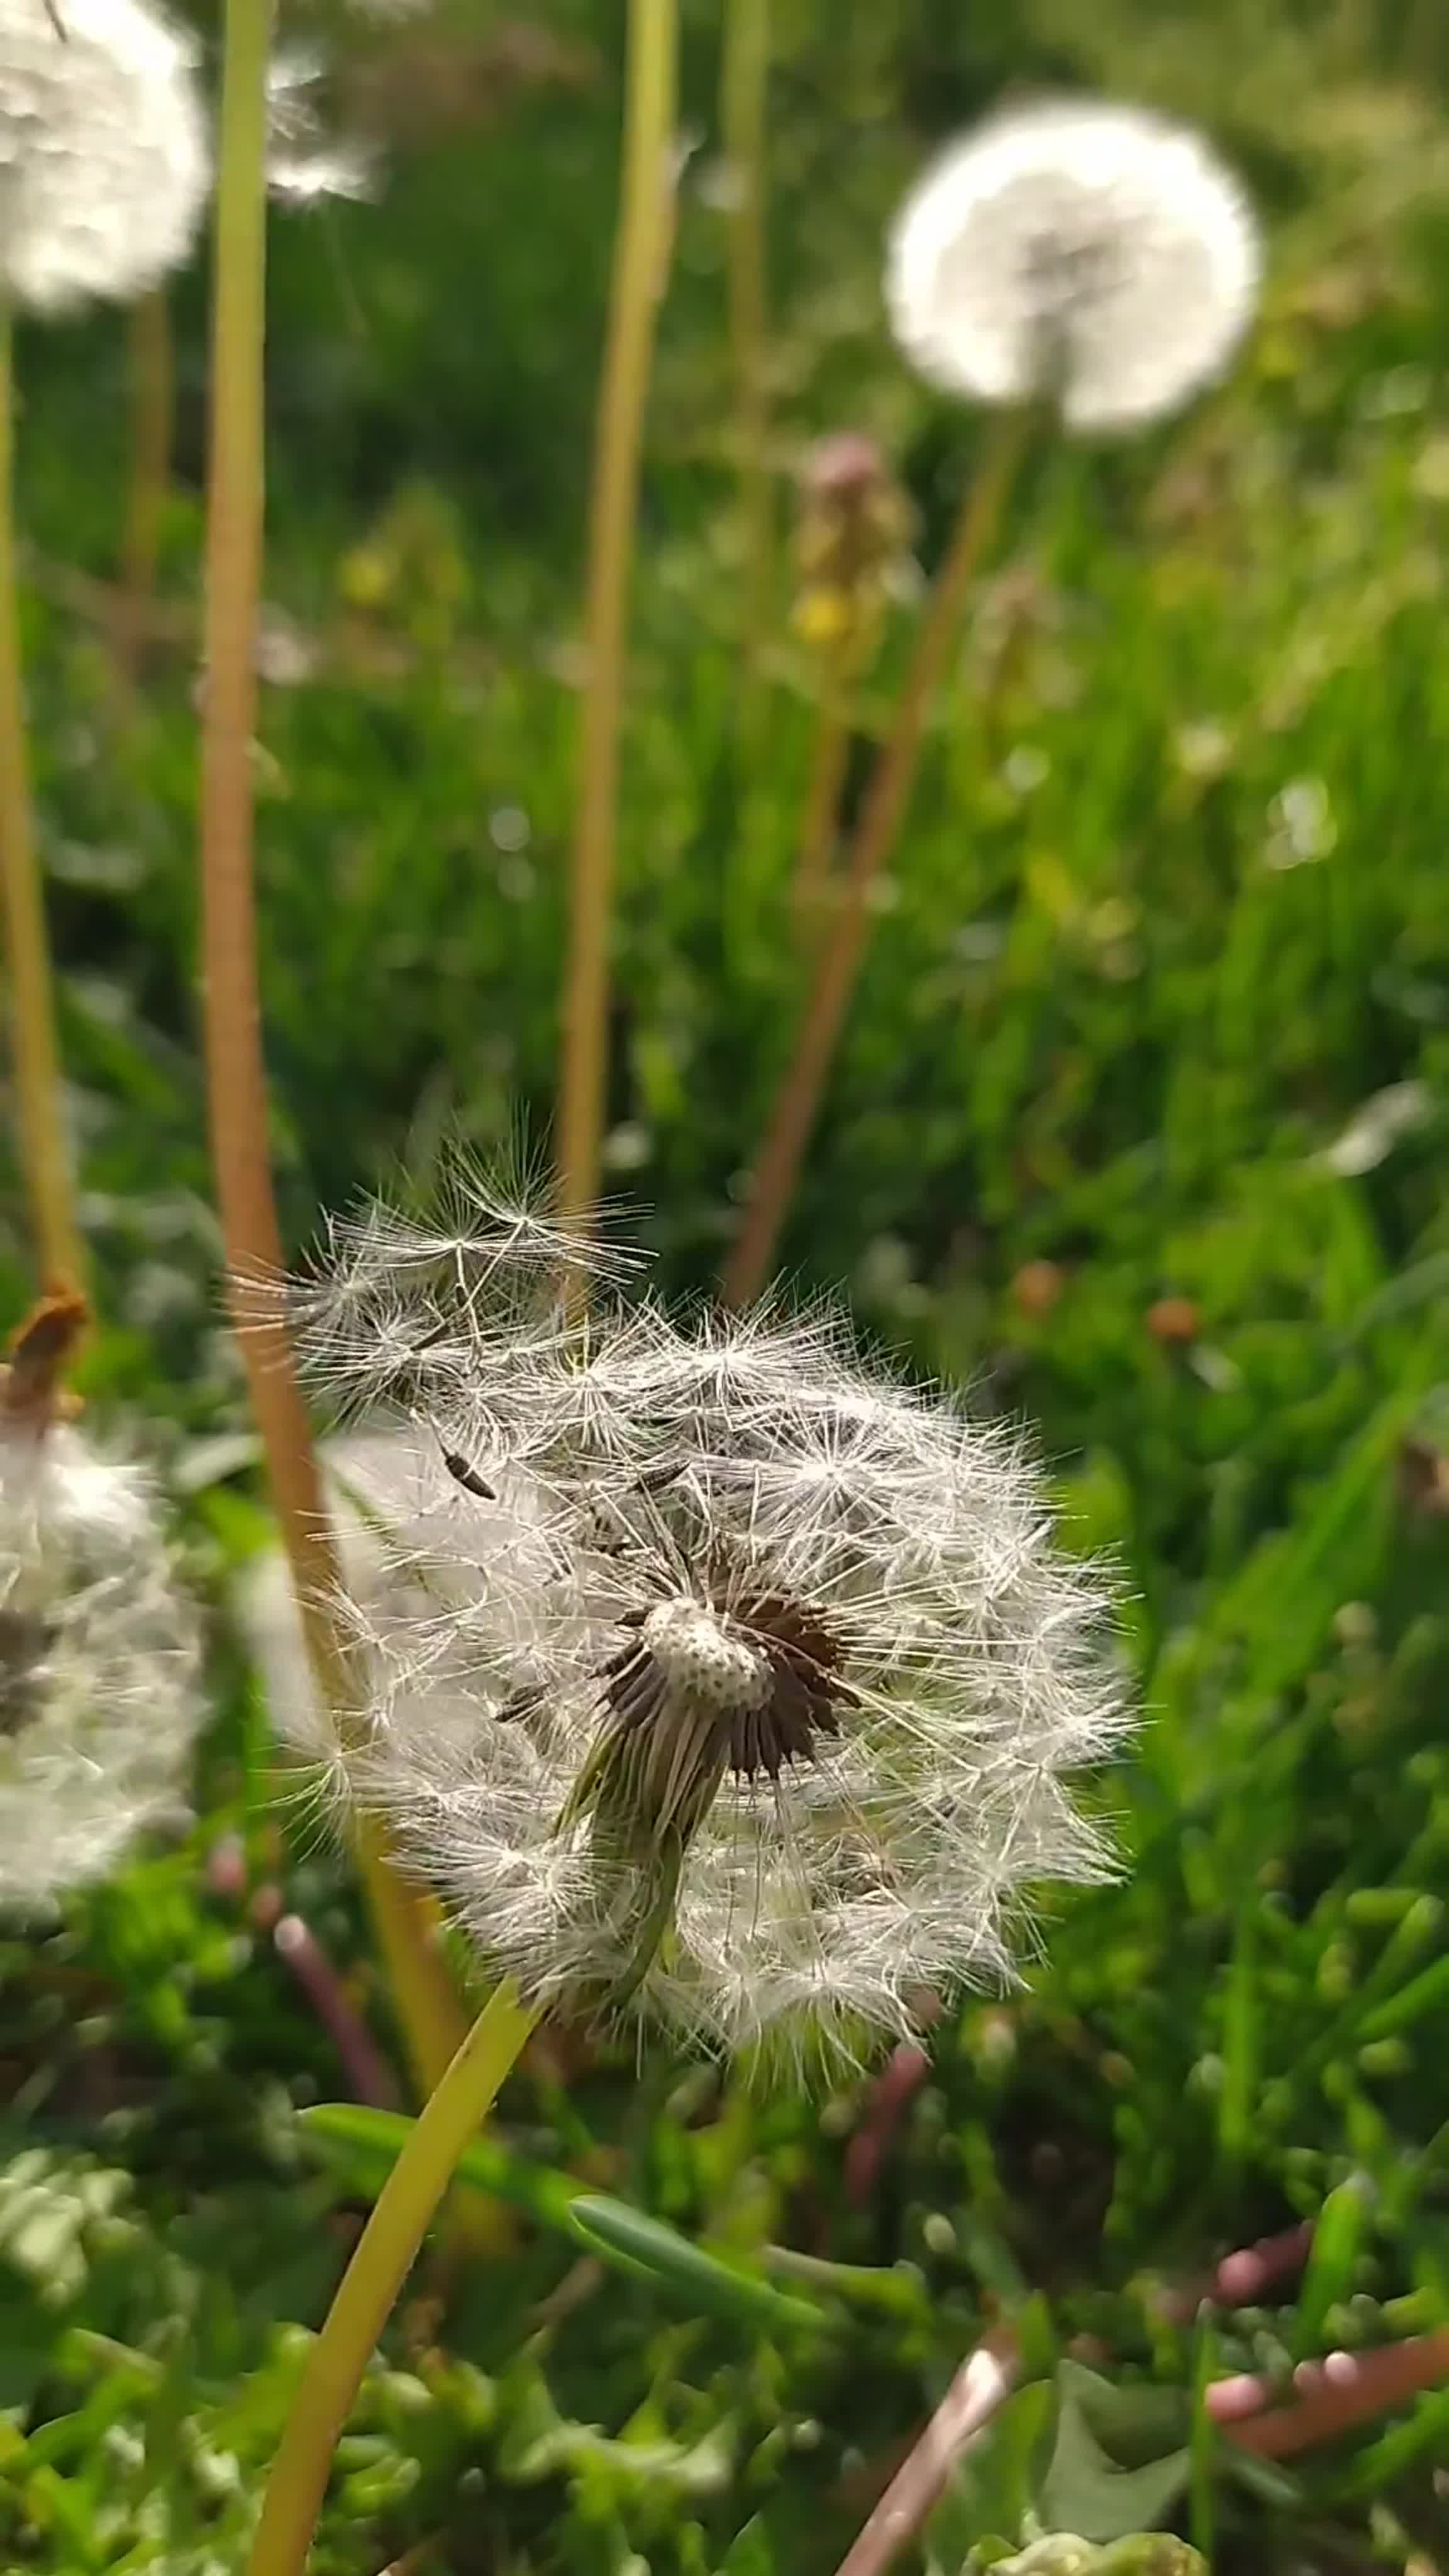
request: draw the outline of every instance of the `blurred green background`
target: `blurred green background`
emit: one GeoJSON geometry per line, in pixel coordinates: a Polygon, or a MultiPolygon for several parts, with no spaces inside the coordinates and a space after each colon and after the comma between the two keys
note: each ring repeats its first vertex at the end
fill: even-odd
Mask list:
{"type": "MultiPolygon", "coordinates": [[[[705,2068],[530,2064],[505,2098],[504,2135],[702,2236],[898,2270],[824,2339],[696,2316],[523,2221],[508,2261],[405,2313],[348,2437],[316,2565],[323,2576],[398,2570],[827,2571],[990,2313],[1021,2306],[1056,2415],[1031,2391],[944,2506],[923,2546],[944,2576],[1031,2501],[1055,2526],[1170,2524],[1228,2570],[1437,2569],[1449,2554],[1449,2396],[1249,2483],[1216,2453],[1191,2393],[1209,2378],[1449,2325],[1449,1595],[1449,1214],[1449,710],[1444,529],[1449,500],[1449,29],[1435,0],[774,1],[769,112],[769,476],[776,535],[764,651],[742,685],[747,586],[724,279],[730,194],[718,133],[720,6],[689,0],[677,238],[650,412],[623,775],[607,1171],[672,1293],[715,1275],[803,988],[790,895],[819,673],[790,619],[792,476],[812,436],[868,428],[908,489],[928,570],[981,433],[902,370],[881,314],[882,230],[928,148],[1014,87],[1098,88],[1199,121],[1252,189],[1270,241],[1263,318],[1232,379],[1184,420],[1131,444],[1062,446],[1033,463],[964,630],[781,1257],[802,1288],[844,1290],[864,1333],[1035,1427],[1076,1545],[1119,1552],[1146,1729],[1103,1790],[1133,1864],[1122,1887],[1054,1907],[1024,1994],[961,2012],[861,2187],[848,2158],[875,2096],[755,2100],[705,2068]],[[1149,2288],[1324,2206],[1315,2262],[1258,2309],[1172,2321],[1149,2288]],[[1179,2396],[1121,2427],[1070,2377],[1073,2361],[1179,2396]],[[1124,2503],[1110,2482],[1143,2458],[1176,2466],[1124,2503]]],[[[176,470],[140,687],[119,680],[113,644],[129,399],[122,318],[21,334],[20,502],[38,806],[102,1315],[90,1400],[142,1423],[182,1493],[193,1568],[212,1598],[217,1704],[194,1833],[2,1954],[0,2563],[22,2569],[231,2576],[298,2364],[343,2256],[359,2177],[305,2146],[293,2109],[343,2090],[332,2048],[268,1939],[266,1890],[284,1889],[388,2036],[344,1868],[271,1796],[265,1720],[228,1612],[235,1573],[268,1539],[215,1278],[194,998],[197,587],[205,408],[203,264],[176,291],[176,470]]],[[[380,141],[379,196],[272,218],[269,547],[257,783],[266,1014],[284,1214],[291,1242],[399,1161],[425,1175],[447,1138],[548,1137],[578,706],[581,560],[617,159],[624,10],[597,0],[293,18],[285,33],[329,45],[328,116],[380,141]]],[[[862,696],[852,793],[886,717],[919,610],[903,583],[862,696]]],[[[0,1257],[11,1312],[30,1290],[10,1173],[0,1257]]]]}

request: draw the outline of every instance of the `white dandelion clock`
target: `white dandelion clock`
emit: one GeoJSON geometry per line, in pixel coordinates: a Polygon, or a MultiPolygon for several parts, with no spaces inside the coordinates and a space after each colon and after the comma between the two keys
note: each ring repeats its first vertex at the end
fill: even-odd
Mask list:
{"type": "MultiPolygon", "coordinates": [[[[487,1500],[481,1477],[422,1424],[388,1419],[332,1437],[320,1449],[325,1499],[340,1564],[342,1627],[353,1650],[364,1702],[375,1685],[374,1659],[395,1657],[402,1639],[430,1634],[441,1616],[457,1630],[490,1591],[501,1555],[529,1544],[526,1499],[516,1489],[512,1509],[487,1500]]],[[[275,1548],[249,1568],[238,1596],[238,1617],[277,1736],[302,1760],[334,1810],[346,1811],[368,1771],[369,1736],[340,1728],[319,1698],[285,1554],[275,1548]]],[[[412,1724],[435,1732],[449,1722],[449,1708],[441,1689],[392,1702],[391,1739],[395,1749],[412,1724]]],[[[456,1721],[464,1734],[475,1724],[470,1702],[456,1721]]],[[[533,1574],[544,1578],[548,1561],[535,1555],[533,1574]]]]}
{"type": "Polygon", "coordinates": [[[1197,135],[1143,111],[1096,101],[1063,100],[1001,113],[943,153],[911,192],[894,226],[886,291],[896,340],[924,377],[947,390],[998,404],[1054,399],[1068,425],[1082,430],[1125,428],[1169,414],[1223,371],[1254,311],[1260,270],[1257,230],[1245,193],[1197,135]]]}
{"type": "Polygon", "coordinates": [[[189,251],[209,184],[210,159],[192,39],[132,0],[0,0],[0,291],[21,305],[52,314],[94,297],[129,300],[150,290],[183,261],[189,251]]]}
{"type": "Polygon", "coordinates": [[[685,1332],[638,1306],[597,1322],[577,1341],[525,1344],[505,1401],[506,1357],[484,1333],[478,1418],[493,1434],[486,1478],[454,1449],[464,1355],[440,1393],[411,1376],[411,1439],[428,1443],[451,1492],[394,1516],[391,1575],[350,1594],[367,1720],[344,1759],[350,1794],[379,1811],[495,1971],[513,1976],[528,1999],[648,2013],[718,2049],[910,2030],[923,1989],[999,1983],[1011,1973],[1010,1931],[1041,1881],[1095,1878],[1110,1866],[1101,1840],[1068,1801],[1063,1775],[1108,1753],[1126,1724],[1120,1684],[1101,1640],[1110,1597],[1101,1576],[1055,1551],[1038,1487],[1008,1435],[974,1428],[949,1405],[873,1379],[821,1328],[731,1318],[685,1332]]]}
{"type": "Polygon", "coordinates": [[[0,1414],[0,1905],[25,1907],[109,1869],[137,1833],[184,1813],[190,1751],[202,1713],[198,1692],[199,1628],[195,1610],[178,1587],[150,1479],[134,1464],[102,1455],[73,1428],[0,1414]]]}

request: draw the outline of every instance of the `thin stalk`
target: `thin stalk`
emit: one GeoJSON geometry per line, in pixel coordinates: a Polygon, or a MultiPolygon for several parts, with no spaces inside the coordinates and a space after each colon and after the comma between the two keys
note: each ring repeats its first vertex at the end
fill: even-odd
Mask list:
{"type": "Polygon", "coordinates": [[[865,948],[871,919],[870,892],[891,853],[914,783],[927,716],[941,679],[968,593],[997,529],[1022,449],[1023,415],[1005,414],[968,491],[948,553],[936,578],[890,733],[874,771],[841,878],[841,901],[800,1024],[795,1050],[775,1102],[754,1171],[745,1219],[724,1276],[725,1302],[738,1307],[749,1303],[763,1287],[798,1175],[865,948]]]}
{"type": "MultiPolygon", "coordinates": [[[[261,1045],[253,868],[252,736],[255,706],[254,642],[263,517],[263,423],[265,79],[273,0],[227,0],[217,199],[204,648],[206,695],[202,734],[202,931],[207,1077],[213,1159],[235,1321],[307,1646],[324,1704],[345,1728],[353,1694],[345,1651],[329,1606],[338,1570],[307,1419],[274,1289],[283,1261],[269,1165],[266,1089],[261,1045]]],[[[358,1834],[359,1859],[392,1994],[421,2090],[430,2088],[454,2055],[465,2022],[436,1940],[436,1916],[422,1895],[397,1873],[380,1827],[368,1822],[358,1834]]]]}
{"type": "Polygon", "coordinates": [[[721,131],[731,190],[728,224],[728,314],[733,369],[740,510],[744,542],[744,630],[746,665],[754,663],[768,615],[771,578],[771,495],[767,456],[769,409],[765,369],[767,325],[766,235],[766,150],[770,31],[769,0],[729,0],[725,20],[721,88],[721,131]]]}
{"type": "Polygon", "coordinates": [[[566,1222],[582,1222],[597,1198],[606,1079],[609,932],[615,864],[617,790],[628,598],[633,555],[643,425],[657,314],[670,246],[672,185],[670,154],[675,95],[677,36],[675,0],[630,0],[627,107],[621,209],[616,238],[607,343],[600,390],[590,528],[584,693],[572,862],[570,944],[563,998],[558,1153],[561,1211],[566,1222]]]}
{"type": "Polygon", "coordinates": [[[820,709],[796,866],[793,898],[800,926],[808,932],[813,927],[814,915],[828,884],[839,833],[839,809],[849,761],[850,727],[828,703],[820,709]]]}
{"type": "Polygon", "coordinates": [[[87,1264],[76,1215],[72,1171],[63,1120],[52,972],[33,822],[20,653],[14,528],[12,319],[9,307],[0,302],[0,888],[10,980],[9,1011],[17,1136],[38,1262],[47,1285],[82,1285],[87,1264]]]}
{"type": "Polygon", "coordinates": [[[814,917],[831,878],[839,835],[839,809],[849,765],[851,730],[849,714],[850,691],[865,661],[867,642],[864,632],[849,635],[834,651],[821,698],[801,826],[792,893],[798,926],[809,936],[817,926],[814,917]]]}
{"type": "Polygon", "coordinates": [[[1264,2405],[1241,2421],[1233,2419],[1256,2383],[1247,2375],[1208,2386],[1206,2408],[1236,2445],[1262,2458],[1286,2458],[1357,2429],[1407,2405],[1413,2397],[1449,2384],[1449,2330],[1442,2329],[1407,2341],[1355,2355],[1329,2356],[1339,2366],[1333,2377],[1323,2364],[1308,2376],[1308,2392],[1292,2404],[1267,2408],[1268,2384],[1256,2381],[1264,2405]]]}
{"type": "Polygon", "coordinates": [[[944,2491],[956,2463],[980,2435],[1013,2390],[1021,2365],[1013,2338],[1003,2330],[987,2336],[961,2366],[941,2402],[841,2562],[836,2576],[882,2576],[918,2531],[944,2491]]]}
{"type": "Polygon", "coordinates": [[[249,2576],[302,2576],[338,2441],[367,2364],[462,2154],[487,2113],[529,2035],[534,2018],[505,1986],[491,1998],[414,2126],[384,2185],[312,2350],[271,2474],[249,2562],[249,2576]]]}
{"type": "Polygon", "coordinates": [[[130,413],[129,485],[122,553],[122,592],[119,615],[119,654],[123,670],[132,677],[138,662],[146,615],[154,590],[170,476],[174,418],[174,361],[168,294],[164,283],[132,304],[127,318],[130,413]]]}

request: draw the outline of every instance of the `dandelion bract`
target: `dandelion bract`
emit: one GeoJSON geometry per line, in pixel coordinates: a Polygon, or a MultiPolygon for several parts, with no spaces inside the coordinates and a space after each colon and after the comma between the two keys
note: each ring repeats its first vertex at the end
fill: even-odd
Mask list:
{"type": "Polygon", "coordinates": [[[921,374],[945,389],[994,403],[1055,399],[1067,424],[1079,429],[1126,427],[1168,414],[1221,372],[1252,315],[1260,272],[1256,228],[1242,188],[1195,134],[1143,111],[1096,101],[1061,100],[999,114],[941,154],[906,200],[892,236],[886,288],[896,337],[921,374]]]}

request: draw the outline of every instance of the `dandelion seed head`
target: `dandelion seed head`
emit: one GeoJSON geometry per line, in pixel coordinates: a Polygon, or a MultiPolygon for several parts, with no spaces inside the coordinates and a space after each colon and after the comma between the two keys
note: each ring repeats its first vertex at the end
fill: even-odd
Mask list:
{"type": "Polygon", "coordinates": [[[685,1330],[642,1299],[605,1308],[580,1334],[511,1339],[481,1307],[470,1315],[479,1427],[491,1433],[486,1494],[448,1463],[468,1399],[463,1348],[444,1387],[417,1379],[380,1434],[393,1500],[377,1514],[370,1566],[348,1568],[346,1606],[368,1718],[336,1766],[344,1794],[378,1811],[496,1972],[513,1975],[529,1998],[647,2014],[712,2047],[846,2045],[915,2028],[921,1990],[1001,1983],[1037,1882],[1099,1878],[1111,1865],[1101,1837],[1069,1802],[1063,1775],[1110,1752],[1128,1720],[1108,1644],[1111,1588],[1101,1571],[1059,1553],[1036,1478],[1015,1438],[860,1364],[824,1318],[698,1317],[685,1330]]]}
{"type": "Polygon", "coordinates": [[[1252,315],[1261,271],[1257,230],[1244,192],[1198,136],[1141,110],[1095,101],[1064,100],[1001,113],[945,151],[909,194],[892,231],[886,291],[896,338],[923,376],[947,390],[995,403],[1055,398],[1067,425],[1084,430],[1126,427],[1167,415],[1222,372],[1252,315]]]}
{"type": "Polygon", "coordinates": [[[130,300],[155,286],[188,255],[209,183],[210,159],[191,39],[135,0],[59,0],[60,27],[43,0],[0,0],[0,283],[17,302],[44,313],[57,313],[93,297],[130,300]]]}
{"type": "Polygon", "coordinates": [[[200,1720],[198,1621],[178,1586],[150,1480],[135,1464],[102,1455],[70,1427],[0,1424],[0,1904],[22,1907],[107,1870],[138,1832],[181,1811],[191,1746],[200,1720]]]}

